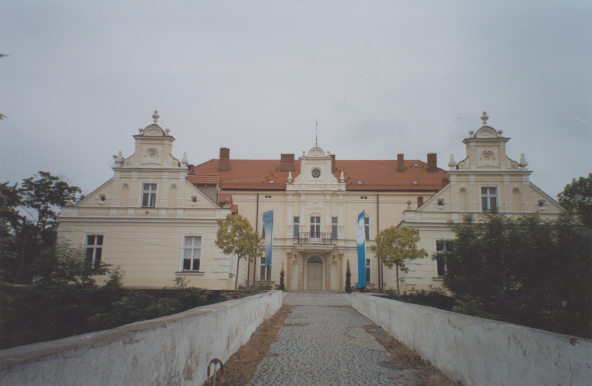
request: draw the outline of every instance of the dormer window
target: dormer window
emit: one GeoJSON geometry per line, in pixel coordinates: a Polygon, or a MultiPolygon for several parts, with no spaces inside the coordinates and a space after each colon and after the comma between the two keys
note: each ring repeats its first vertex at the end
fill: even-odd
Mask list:
{"type": "Polygon", "coordinates": [[[270,180],[269,183],[269,184],[273,184],[276,182],[274,180],[270,180]]]}
{"type": "Polygon", "coordinates": [[[363,181],[357,181],[358,186],[359,185],[362,185],[363,183],[363,181]]]}
{"type": "Polygon", "coordinates": [[[419,164],[413,164],[414,167],[419,167],[419,164]]]}
{"type": "Polygon", "coordinates": [[[313,178],[319,178],[321,175],[321,170],[317,168],[313,169],[311,174],[313,178]]]}
{"type": "Polygon", "coordinates": [[[413,181],[412,184],[414,185],[418,185],[418,182],[417,181],[413,181]]]}

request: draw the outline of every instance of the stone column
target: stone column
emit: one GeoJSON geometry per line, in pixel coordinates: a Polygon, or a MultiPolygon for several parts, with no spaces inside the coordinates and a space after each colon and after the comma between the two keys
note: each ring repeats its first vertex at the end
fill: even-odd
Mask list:
{"type": "Polygon", "coordinates": [[[292,256],[292,252],[287,250],[286,255],[286,263],[284,283],[285,285],[285,290],[289,291],[291,290],[292,274],[292,262],[291,260],[292,256]]]}
{"type": "Polygon", "coordinates": [[[301,252],[299,257],[298,257],[300,265],[299,270],[299,282],[298,289],[300,290],[304,290],[304,277],[305,253],[301,252]]]}
{"type": "Polygon", "coordinates": [[[325,261],[324,267],[325,271],[325,290],[331,291],[331,277],[330,273],[331,263],[331,253],[327,252],[324,259],[325,261]]]}
{"type": "Polygon", "coordinates": [[[344,274],[345,276],[344,269],[344,253],[340,252],[338,255],[338,292],[344,291],[345,289],[345,285],[344,274]]]}

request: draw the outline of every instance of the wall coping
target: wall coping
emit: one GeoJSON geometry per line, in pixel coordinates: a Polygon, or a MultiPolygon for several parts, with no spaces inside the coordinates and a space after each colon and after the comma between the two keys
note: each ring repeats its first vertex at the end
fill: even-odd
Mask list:
{"type": "Polygon", "coordinates": [[[136,322],[111,329],[64,338],[56,340],[14,347],[0,351],[0,370],[5,370],[18,365],[40,361],[52,357],[56,357],[60,354],[72,350],[96,348],[129,338],[141,331],[155,330],[168,324],[177,322],[200,315],[210,314],[222,308],[227,309],[233,308],[246,301],[272,296],[278,291],[273,290],[260,294],[248,296],[243,298],[230,300],[206,306],[201,306],[179,313],[148,320],[136,322]]]}

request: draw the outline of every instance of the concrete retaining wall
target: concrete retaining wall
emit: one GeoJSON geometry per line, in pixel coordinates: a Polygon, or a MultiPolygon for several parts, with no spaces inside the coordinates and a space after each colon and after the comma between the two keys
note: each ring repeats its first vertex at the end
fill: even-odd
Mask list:
{"type": "Polygon", "coordinates": [[[455,381],[459,380],[466,386],[479,385],[590,385],[592,381],[592,341],[571,336],[557,334],[511,324],[483,319],[358,293],[352,293],[352,307],[384,329],[397,339],[419,353],[424,359],[428,360],[455,381]]]}
{"type": "Polygon", "coordinates": [[[270,317],[282,306],[282,291],[272,291],[266,293],[194,309],[181,313],[148,321],[134,323],[113,329],[54,341],[18,347],[0,351],[0,386],[29,385],[202,385],[206,378],[208,363],[216,357],[224,362],[245,343],[249,340],[251,335],[262,322],[270,317]]]}

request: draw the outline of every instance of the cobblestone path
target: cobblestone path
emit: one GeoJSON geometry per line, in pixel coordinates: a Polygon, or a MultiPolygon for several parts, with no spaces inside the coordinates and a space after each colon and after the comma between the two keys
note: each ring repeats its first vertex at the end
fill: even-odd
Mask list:
{"type": "Polygon", "coordinates": [[[403,385],[407,386],[424,385],[410,370],[398,368],[390,359],[388,351],[362,327],[374,324],[351,307],[351,300],[348,294],[342,294],[326,292],[306,292],[292,292],[285,296],[284,303],[291,304],[296,306],[278,333],[278,341],[271,344],[269,355],[262,360],[248,385],[256,386],[263,385],[403,385]]]}

